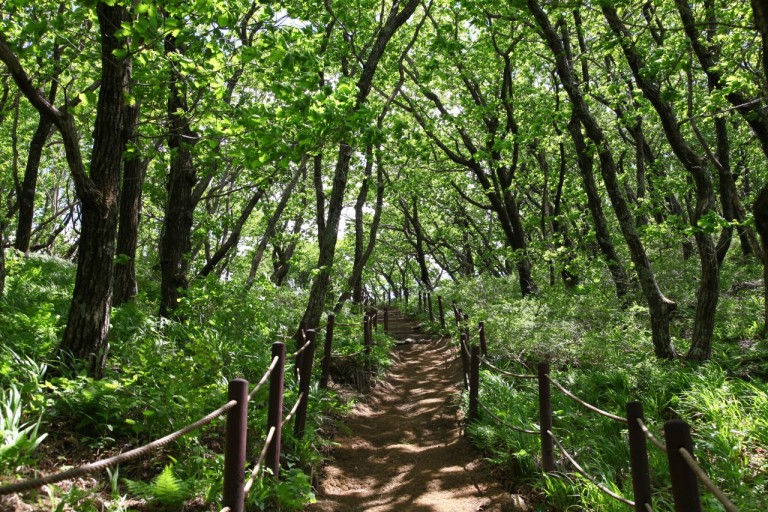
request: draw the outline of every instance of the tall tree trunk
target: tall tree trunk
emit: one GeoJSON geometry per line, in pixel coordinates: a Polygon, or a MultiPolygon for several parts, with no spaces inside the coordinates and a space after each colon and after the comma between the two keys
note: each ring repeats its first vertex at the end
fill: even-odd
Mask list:
{"type": "Polygon", "coordinates": [[[191,248],[191,234],[196,203],[194,193],[197,175],[193,160],[192,148],[197,135],[191,130],[187,116],[189,109],[186,96],[182,86],[183,78],[173,63],[173,55],[180,53],[175,36],[170,34],[165,37],[165,54],[171,60],[168,103],[170,166],[167,188],[167,201],[160,243],[161,291],[160,316],[169,317],[177,307],[179,298],[188,285],[189,255],[191,248]]]}
{"type": "Polygon", "coordinates": [[[676,306],[674,302],[666,298],[660,290],[641,239],[637,231],[632,214],[628,206],[617,177],[616,166],[607,138],[591,112],[580,89],[576,83],[571,66],[568,62],[562,43],[551,23],[548,16],[536,0],[527,0],[527,4],[541,30],[545,41],[555,57],[558,75],[572,103],[575,114],[583,125],[588,136],[594,144],[600,159],[600,166],[604,181],[638,276],[640,284],[649,307],[651,322],[654,351],[657,357],[670,358],[675,356],[669,329],[670,317],[676,306]]]}
{"type": "Polygon", "coordinates": [[[36,130],[30,142],[27,160],[24,173],[24,177],[17,192],[18,202],[18,220],[14,245],[17,250],[27,253],[30,245],[35,207],[34,202],[42,154],[46,143],[53,129],[53,122],[47,117],[41,114],[38,123],[36,130]]]}
{"type": "MultiPolygon", "coordinates": [[[[120,192],[120,208],[116,249],[116,255],[113,288],[113,304],[117,306],[133,300],[138,293],[138,288],[135,265],[138,242],[138,234],[142,203],[142,193],[145,176],[150,160],[141,156],[138,151],[134,154],[127,150],[123,162],[123,173],[122,186],[120,192]]],[[[126,140],[130,140],[134,135],[139,119],[140,107],[138,102],[126,107],[126,140]]]]}
{"type": "MultiPolygon", "coordinates": [[[[313,280],[307,306],[302,320],[309,328],[318,326],[324,309],[336,247],[338,227],[346,189],[350,163],[353,149],[344,139],[339,146],[333,181],[333,185],[328,206],[328,215],[324,222],[324,228],[319,239],[319,253],[317,265],[318,271],[313,280]]],[[[372,88],[375,72],[389,42],[397,30],[412,16],[420,2],[416,0],[409,0],[403,4],[395,4],[380,29],[364,63],[357,84],[358,91],[356,101],[350,114],[360,110],[366,102],[372,88]]]]}
{"type": "Polygon", "coordinates": [[[631,41],[631,36],[618,15],[614,7],[604,4],[600,7],[607,22],[620,41],[624,54],[639,87],[657,112],[668,141],[673,151],[694,181],[696,193],[694,214],[691,218],[691,224],[695,230],[694,235],[700,259],[701,279],[697,297],[697,302],[691,346],[685,358],[698,361],[709,359],[714,331],[715,313],[720,293],[719,268],[715,245],[711,236],[699,227],[699,220],[713,211],[716,203],[712,178],[704,160],[697,155],[685,140],[671,104],[663,99],[659,85],[651,80],[645,66],[644,61],[631,41]]]}
{"type": "MultiPolygon", "coordinates": [[[[762,333],[763,337],[768,336],[768,183],[759,192],[752,208],[756,226],[762,242],[762,256],[764,269],[763,273],[764,289],[764,325],[762,333]]],[[[762,41],[763,73],[764,95],[768,97],[768,60],[768,5],[762,0],[751,0],[752,9],[754,14],[755,24],[760,34],[762,41]]]]}

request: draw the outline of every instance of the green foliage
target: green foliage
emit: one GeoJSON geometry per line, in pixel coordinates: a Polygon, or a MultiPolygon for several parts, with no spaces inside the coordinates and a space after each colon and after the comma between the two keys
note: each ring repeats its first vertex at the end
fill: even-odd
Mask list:
{"type": "Polygon", "coordinates": [[[173,469],[173,464],[169,464],[164,467],[163,471],[154,478],[149,484],[142,482],[125,479],[126,486],[131,494],[137,497],[158,502],[162,506],[167,510],[178,510],[182,504],[190,495],[190,485],[178,478],[173,469]]]}
{"type": "Polygon", "coordinates": [[[25,412],[21,392],[14,384],[6,388],[0,388],[0,467],[3,471],[32,463],[35,460],[33,456],[35,451],[48,435],[39,431],[41,419],[25,421],[25,412]]]}
{"type": "MultiPolygon", "coordinates": [[[[692,425],[695,452],[705,471],[742,510],[757,512],[766,508],[766,409],[768,386],[763,378],[747,381],[738,377],[745,369],[731,359],[736,347],[716,343],[716,350],[724,359],[701,365],[691,365],[682,360],[664,361],[649,359],[650,341],[645,322],[645,309],[634,306],[622,309],[611,298],[591,289],[589,293],[548,290],[533,298],[502,301],[496,299],[510,295],[508,282],[482,279],[450,290],[474,321],[484,320],[489,334],[489,350],[492,363],[515,373],[533,373],[537,361],[550,360],[552,376],[578,397],[622,417],[626,402],[636,400],[643,402],[647,424],[653,433],[660,437],[664,421],[680,416],[692,425]]],[[[625,510],[625,506],[606,497],[591,483],[571,471],[568,462],[556,452],[558,473],[542,476],[538,467],[539,437],[515,432],[482,412],[480,421],[467,427],[474,442],[511,482],[530,482],[556,509],[625,510]]],[[[554,433],[585,469],[614,491],[631,498],[632,492],[628,469],[629,456],[625,427],[589,412],[553,388],[554,433]]],[[[480,401],[509,425],[536,430],[538,421],[538,392],[535,380],[508,379],[488,370],[482,372],[480,401]]],[[[666,456],[649,446],[655,509],[665,510],[671,500],[666,456]]],[[[750,337],[751,323],[747,320],[720,331],[741,340],[750,337]]],[[[725,310],[748,306],[753,298],[742,295],[723,298],[725,310]]],[[[702,491],[706,509],[716,509],[714,498],[702,491]]],[[[746,349],[751,358],[766,351],[751,345],[746,349]]]]}

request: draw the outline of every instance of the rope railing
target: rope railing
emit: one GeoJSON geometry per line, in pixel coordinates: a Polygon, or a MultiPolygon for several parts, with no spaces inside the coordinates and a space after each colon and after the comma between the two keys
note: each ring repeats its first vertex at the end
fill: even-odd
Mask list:
{"type": "Polygon", "coordinates": [[[294,359],[296,358],[305,352],[307,348],[311,345],[311,340],[307,340],[297,351],[293,353],[288,356],[289,358],[294,359]]]}
{"type": "Polygon", "coordinates": [[[137,458],[151,451],[165,446],[185,435],[209,423],[224,414],[237,405],[238,401],[232,400],[224,405],[198,420],[170,434],[132,450],[98,461],[86,464],[44,477],[14,483],[0,487],[0,495],[22,492],[38,488],[44,485],[48,485],[76,478],[112,467],[137,458]]]}
{"type": "Polygon", "coordinates": [[[538,435],[540,431],[533,430],[529,430],[514,426],[510,424],[501,418],[492,411],[484,404],[482,402],[478,402],[479,407],[493,418],[503,426],[511,430],[522,433],[532,435],[538,435]]]}
{"type": "Polygon", "coordinates": [[[513,378],[534,380],[537,379],[537,376],[532,374],[518,374],[514,373],[504,370],[493,364],[484,357],[480,358],[481,363],[490,369],[505,376],[513,378]]]}
{"type": "Polygon", "coordinates": [[[698,463],[690,452],[683,447],[678,448],[678,452],[699,480],[715,497],[723,506],[726,512],[738,512],[739,509],[728,499],[720,488],[714,484],[698,463]]]}
{"type": "Polygon", "coordinates": [[[641,418],[637,418],[636,421],[646,438],[659,450],[666,453],[667,449],[666,444],[653,435],[647,427],[644,422],[641,418]]]}
{"type": "Polygon", "coordinates": [[[350,354],[331,354],[331,357],[338,358],[346,358],[353,357],[364,354],[365,352],[364,350],[360,350],[350,354]]]}
{"type": "Polygon", "coordinates": [[[547,433],[552,439],[564,455],[574,467],[578,473],[595,485],[600,491],[616,500],[621,502],[631,507],[635,507],[635,502],[628,499],[612,491],[602,484],[592,475],[588,473],[578,464],[574,458],[563,446],[551,430],[547,430],[547,433]]]}
{"type": "Polygon", "coordinates": [[[288,415],[285,416],[281,423],[281,427],[288,423],[293,418],[297,411],[305,394],[301,393],[298,397],[294,405],[290,411],[288,415]]]}
{"type": "Polygon", "coordinates": [[[266,383],[279,362],[279,357],[275,356],[267,370],[260,380],[255,386],[253,390],[249,393],[248,397],[249,401],[253,399],[256,394],[263,386],[266,383]]]}
{"type": "Polygon", "coordinates": [[[256,480],[267,453],[270,444],[276,433],[276,429],[274,426],[270,428],[265,440],[264,444],[261,450],[256,464],[251,472],[251,476],[244,486],[244,495],[247,497],[252,487],[256,480]]]}
{"type": "Polygon", "coordinates": [[[464,365],[463,373],[469,396],[469,422],[477,420],[481,409],[502,426],[511,430],[532,435],[540,433],[541,449],[541,467],[546,472],[554,472],[556,468],[553,452],[555,444],[577,471],[602,491],[625,504],[645,512],[653,512],[651,484],[647,448],[648,441],[658,450],[667,454],[674,501],[678,510],[680,506],[692,512],[702,512],[697,481],[701,481],[704,486],[723,506],[726,512],[734,512],[739,510],[712,481],[694,459],[689,425],[681,420],[665,421],[663,441],[651,433],[644,421],[641,403],[636,401],[627,403],[627,417],[622,417],[599,408],[578,397],[550,375],[548,362],[538,364],[538,375],[515,374],[498,367],[489,361],[486,354],[484,324],[481,328],[480,347],[473,345],[470,352],[468,340],[467,316],[454,306],[461,341],[459,349],[464,365]],[[552,433],[553,413],[550,385],[554,386],[567,397],[591,411],[627,426],[634,497],[632,501],[611,491],[583,469],[552,433]],[[480,370],[483,366],[505,377],[538,380],[540,431],[526,430],[509,424],[479,400],[480,370]],[[669,450],[668,446],[677,446],[678,450],[669,450]]]}
{"type": "Polygon", "coordinates": [[[564,387],[547,373],[546,378],[564,394],[586,408],[598,414],[618,422],[627,423],[627,419],[623,417],[612,414],[586,402],[576,396],[564,387]]]}

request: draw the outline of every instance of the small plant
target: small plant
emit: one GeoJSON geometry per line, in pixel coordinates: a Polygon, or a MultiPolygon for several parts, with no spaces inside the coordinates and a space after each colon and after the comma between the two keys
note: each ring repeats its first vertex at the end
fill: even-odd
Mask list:
{"type": "Polygon", "coordinates": [[[40,418],[32,422],[23,422],[23,412],[24,407],[21,394],[17,387],[12,384],[6,389],[0,389],[0,434],[2,441],[0,448],[0,466],[4,469],[13,466],[17,467],[23,465],[29,461],[33,453],[46,437],[48,434],[39,434],[40,418]]]}
{"type": "Polygon", "coordinates": [[[130,493],[140,498],[155,501],[169,510],[178,510],[181,504],[190,497],[191,491],[190,485],[186,482],[180,479],[173,471],[173,464],[169,464],[164,467],[163,471],[148,484],[140,481],[124,480],[130,493]]]}

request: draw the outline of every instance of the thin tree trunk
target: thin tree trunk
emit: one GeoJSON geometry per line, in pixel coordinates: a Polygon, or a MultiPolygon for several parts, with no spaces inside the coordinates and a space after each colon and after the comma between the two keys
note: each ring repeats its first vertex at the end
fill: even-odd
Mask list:
{"type": "Polygon", "coordinates": [[[644,246],[635,226],[634,219],[623,195],[616,171],[616,164],[606,137],[590,110],[581,92],[574,79],[572,69],[567,60],[562,42],[552,26],[548,16],[536,0],[527,0],[527,4],[541,30],[546,43],[554,55],[558,74],[565,89],[572,103],[575,114],[583,125],[588,137],[592,140],[599,155],[603,178],[638,276],[640,284],[647,301],[651,318],[652,336],[655,355],[662,358],[670,358],[675,356],[669,329],[670,317],[676,305],[664,296],[659,288],[645,250],[644,246]]]}

